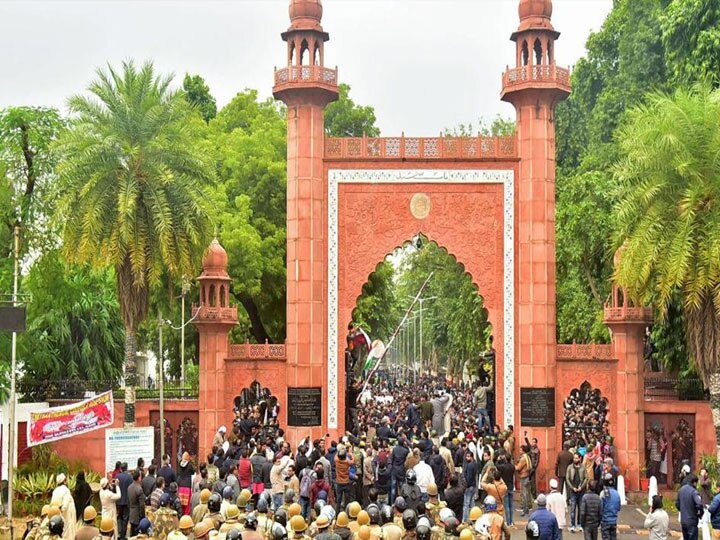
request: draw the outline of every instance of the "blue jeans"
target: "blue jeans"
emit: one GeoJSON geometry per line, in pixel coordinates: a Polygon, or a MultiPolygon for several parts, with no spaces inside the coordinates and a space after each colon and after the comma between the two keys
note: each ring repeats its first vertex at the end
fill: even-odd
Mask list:
{"type": "MultiPolygon", "coordinates": [[[[617,540],[617,524],[601,523],[601,536],[602,540],[617,540]]],[[[697,526],[695,529],[696,532],[694,540],[697,540],[697,526]]],[[[684,531],[684,526],[683,527],[683,533],[684,531]]],[[[684,540],[688,540],[687,538],[684,540]]]]}
{"type": "Polygon", "coordinates": [[[583,492],[579,492],[569,491],[567,496],[569,504],[570,524],[571,527],[576,527],[580,525],[579,521],[580,505],[583,494],[583,492]]]}
{"type": "Polygon", "coordinates": [[[281,493],[273,493],[272,496],[272,502],[273,510],[276,510],[282,506],[283,500],[283,494],[281,493]]]}
{"type": "Polygon", "coordinates": [[[514,490],[509,489],[506,493],[503,498],[504,510],[505,516],[505,520],[508,525],[514,525],[514,490]]]}
{"type": "Polygon", "coordinates": [[[336,513],[340,513],[349,503],[354,501],[353,490],[354,485],[350,484],[337,484],[336,489],[337,494],[336,505],[336,513]]]}
{"type": "Polygon", "coordinates": [[[394,475],[391,479],[390,488],[390,501],[395,501],[396,497],[398,496],[400,491],[403,484],[403,480],[397,479],[394,475]]]}
{"type": "Polygon", "coordinates": [[[483,426],[491,427],[490,424],[491,424],[488,412],[486,408],[479,408],[476,413],[477,417],[477,421],[478,429],[482,431],[483,426]]]}
{"type": "Polygon", "coordinates": [[[697,523],[693,525],[691,524],[681,524],[683,540],[698,540],[699,531],[698,529],[698,525],[697,523]]]}
{"type": "Polygon", "coordinates": [[[307,520],[309,518],[310,514],[311,507],[310,502],[310,498],[302,497],[299,498],[299,499],[301,507],[301,513],[303,517],[307,520]]]}
{"type": "Polygon", "coordinates": [[[470,510],[473,506],[477,489],[475,486],[466,488],[464,494],[463,517],[463,522],[467,522],[469,517],[470,510]]]}

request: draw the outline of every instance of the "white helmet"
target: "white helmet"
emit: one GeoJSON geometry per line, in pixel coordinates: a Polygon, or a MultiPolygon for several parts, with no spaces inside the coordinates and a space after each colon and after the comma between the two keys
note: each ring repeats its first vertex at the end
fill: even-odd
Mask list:
{"type": "Polygon", "coordinates": [[[485,497],[484,501],[484,505],[486,509],[486,510],[491,511],[497,510],[497,502],[494,496],[489,495],[485,497]]]}
{"type": "Polygon", "coordinates": [[[416,528],[421,526],[422,524],[430,529],[431,527],[432,529],[429,518],[427,516],[423,516],[418,519],[416,528]]]}
{"type": "Polygon", "coordinates": [[[490,538],[490,524],[488,515],[486,513],[476,521],[474,526],[475,530],[481,537],[486,538],[490,538]]]}
{"type": "Polygon", "coordinates": [[[440,510],[439,514],[439,518],[441,522],[445,522],[448,518],[455,517],[453,510],[447,507],[445,507],[440,510]]]}
{"type": "Polygon", "coordinates": [[[333,522],[336,516],[335,509],[330,505],[328,504],[322,507],[321,514],[327,517],[330,522],[333,522]]]}

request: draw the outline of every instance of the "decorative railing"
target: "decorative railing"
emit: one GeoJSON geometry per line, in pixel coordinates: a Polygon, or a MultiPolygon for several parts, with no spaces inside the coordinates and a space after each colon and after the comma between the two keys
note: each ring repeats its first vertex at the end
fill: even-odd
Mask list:
{"type": "MultiPolygon", "coordinates": [[[[114,399],[119,400],[124,399],[125,391],[120,381],[72,379],[64,379],[60,380],[22,380],[18,382],[17,390],[22,402],[54,401],[78,401],[112,390],[114,399]]],[[[167,380],[164,385],[163,393],[165,399],[198,399],[198,389],[187,385],[183,385],[178,381],[167,380]]],[[[145,379],[141,379],[136,386],[136,400],[152,400],[159,399],[160,392],[156,380],[151,384],[145,379]]]]}
{"type": "Polygon", "coordinates": [[[645,373],[644,388],[644,395],[646,400],[651,401],[678,400],[684,401],[705,400],[709,399],[709,395],[705,390],[701,380],[698,378],[680,378],[663,373],[651,373],[645,373]]]}
{"type": "Polygon", "coordinates": [[[229,350],[228,358],[232,360],[285,360],[287,356],[285,344],[270,344],[267,342],[264,344],[253,344],[249,343],[239,344],[231,344],[229,350]]]}
{"type": "Polygon", "coordinates": [[[338,81],[337,69],[332,69],[319,66],[291,66],[285,68],[275,69],[275,85],[280,85],[298,82],[315,82],[337,87],[338,81]]]}
{"type": "Polygon", "coordinates": [[[516,137],[435,137],[429,138],[407,137],[403,136],[397,137],[372,138],[368,137],[344,138],[327,138],[325,144],[325,159],[482,159],[517,158],[516,137]]]}
{"type": "Polygon", "coordinates": [[[204,306],[192,305],[192,317],[203,320],[237,320],[237,307],[226,307],[204,306]]]}
{"type": "Polygon", "coordinates": [[[574,344],[560,344],[556,345],[556,359],[561,360],[609,360],[613,358],[612,349],[612,345],[608,344],[574,344]]]}
{"type": "Polygon", "coordinates": [[[503,88],[506,88],[524,84],[530,82],[553,82],[569,88],[570,84],[570,70],[552,65],[530,65],[517,68],[507,69],[503,76],[503,88]]]}
{"type": "Polygon", "coordinates": [[[612,307],[606,306],[604,310],[604,320],[607,322],[621,321],[625,320],[636,321],[645,321],[649,322],[653,320],[653,311],[651,307],[636,307],[632,306],[612,307]]]}

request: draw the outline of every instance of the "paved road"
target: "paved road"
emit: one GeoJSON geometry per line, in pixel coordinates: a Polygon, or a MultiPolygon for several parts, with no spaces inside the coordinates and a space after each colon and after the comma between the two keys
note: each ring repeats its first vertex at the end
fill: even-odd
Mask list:
{"type": "MultiPolygon", "coordinates": [[[[629,540],[635,538],[642,538],[647,539],[648,535],[648,531],[643,528],[646,510],[635,505],[627,505],[622,507],[620,515],[618,530],[618,536],[625,540],[629,540]]],[[[527,522],[526,518],[516,519],[516,528],[513,532],[512,537],[513,540],[521,540],[525,538],[525,526],[527,522]]],[[[681,538],[680,527],[676,513],[670,513],[670,522],[671,534],[673,538],[681,538]]],[[[563,540],[583,540],[583,533],[571,533],[566,529],[563,533],[563,540]]]]}

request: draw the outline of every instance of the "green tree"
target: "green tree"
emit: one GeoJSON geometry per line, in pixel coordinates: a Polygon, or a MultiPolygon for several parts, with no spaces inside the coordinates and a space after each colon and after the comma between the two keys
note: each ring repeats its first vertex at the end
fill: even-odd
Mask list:
{"type": "Polygon", "coordinates": [[[326,107],[325,114],[325,131],[328,136],[335,137],[360,137],[364,134],[371,138],[380,136],[380,130],[375,125],[376,120],[374,108],[370,106],[359,106],[351,99],[349,94],[351,89],[350,85],[342,83],[339,86],[339,99],[326,107]]]}
{"type": "Polygon", "coordinates": [[[232,294],[241,304],[246,314],[234,336],[241,339],[251,337],[257,342],[283,342],[285,335],[286,238],[286,126],[283,108],[271,100],[259,101],[255,90],[238,93],[210,124],[209,138],[218,160],[219,182],[213,193],[220,231],[219,236],[229,256],[229,274],[233,278],[232,294]]]}
{"type": "Polygon", "coordinates": [[[151,288],[159,284],[164,271],[175,277],[195,273],[200,252],[206,246],[209,226],[205,187],[214,181],[214,168],[197,142],[195,118],[181,92],[170,90],[172,77],[156,75],[152,63],[146,63],[139,69],[131,62],[125,62],[120,73],[111,67],[97,72],[98,79],[89,86],[90,96],[74,96],[68,103],[73,117],[70,127],[61,138],[59,146],[64,158],[58,168],[61,179],[62,196],[59,215],[64,225],[63,240],[64,253],[71,263],[88,263],[101,268],[111,266],[115,272],[119,303],[125,329],[125,425],[133,425],[135,420],[135,404],[137,329],[148,313],[151,288]]]}
{"type": "Polygon", "coordinates": [[[445,130],[445,136],[464,137],[474,137],[478,135],[489,137],[505,137],[515,135],[517,126],[515,120],[510,118],[504,118],[498,114],[489,124],[485,119],[481,118],[476,125],[471,123],[467,124],[461,124],[454,128],[445,130]]]}
{"type": "Polygon", "coordinates": [[[673,87],[686,86],[694,81],[709,79],[714,80],[715,85],[720,84],[720,3],[710,0],[671,0],[660,19],[662,34],[662,41],[666,51],[668,69],[673,87]]]}
{"type": "Polygon", "coordinates": [[[666,81],[665,56],[658,27],[666,0],[618,0],[599,32],[592,34],[587,42],[587,57],[579,60],[572,75],[573,92],[568,100],[558,106],[556,114],[557,144],[557,212],[556,217],[558,342],[608,341],[610,336],[602,323],[602,309],[610,291],[609,280],[612,270],[611,223],[609,219],[614,200],[614,183],[610,169],[619,156],[614,134],[624,121],[627,109],[640,102],[648,91],[664,88],[666,81]]]}
{"type": "Polygon", "coordinates": [[[386,259],[376,267],[375,271],[371,273],[366,283],[363,287],[361,296],[357,300],[356,308],[353,312],[353,321],[359,325],[369,334],[372,339],[381,339],[387,344],[399,322],[400,313],[396,296],[396,290],[394,281],[395,271],[393,264],[386,259]]]}
{"type": "MultiPolygon", "coordinates": [[[[449,374],[461,375],[466,362],[477,360],[482,352],[486,350],[490,329],[482,298],[472,280],[458,261],[442,247],[420,235],[420,241],[404,246],[397,281],[397,298],[403,312],[417,293],[428,275],[433,274],[423,294],[423,298],[435,298],[423,303],[422,337],[424,360],[434,359],[436,367],[443,366],[449,374]]],[[[419,343],[419,325],[417,338],[419,343]]]]}
{"type": "Polygon", "coordinates": [[[186,100],[197,109],[206,123],[215,117],[217,113],[217,107],[215,98],[211,95],[210,90],[204,79],[199,75],[194,75],[186,74],[183,81],[183,88],[186,100]]]}
{"type": "Polygon", "coordinates": [[[35,261],[24,283],[26,292],[32,295],[33,300],[28,306],[28,331],[21,336],[19,350],[23,363],[23,381],[27,387],[42,386],[45,382],[66,379],[117,381],[122,373],[124,337],[118,301],[114,289],[114,277],[111,270],[96,271],[81,267],[64,267],[60,253],[56,249],[43,254],[39,260],[35,261]]]}
{"type": "Polygon", "coordinates": [[[614,279],[638,302],[652,302],[663,316],[677,293],[682,303],[688,348],[706,388],[710,390],[715,427],[718,435],[717,452],[720,460],[720,183],[720,92],[706,85],[677,91],[672,95],[656,93],[648,97],[646,105],[632,109],[627,126],[619,131],[619,144],[623,157],[615,169],[620,192],[614,216],[617,222],[615,244],[623,247],[614,279]]]}
{"type": "MultiPolygon", "coordinates": [[[[285,339],[286,279],[286,247],[287,129],[285,107],[271,100],[259,101],[256,90],[247,90],[236,95],[209,124],[208,141],[217,160],[219,182],[213,193],[220,238],[229,255],[229,273],[233,279],[232,294],[242,306],[239,327],[232,333],[235,339],[251,339],[257,342],[281,342],[285,339]]],[[[339,101],[329,106],[326,112],[326,132],[333,136],[362,136],[364,130],[370,136],[378,135],[373,108],[357,106],[348,96],[349,87],[342,87],[339,101]]]]}
{"type": "MultiPolygon", "coordinates": [[[[57,238],[48,218],[54,211],[53,185],[56,179],[54,171],[58,154],[52,150],[52,144],[63,126],[63,121],[57,110],[37,107],[11,107],[0,110],[0,294],[6,294],[12,291],[14,250],[13,231],[16,222],[21,224],[21,235],[20,256],[25,259],[30,251],[34,256],[57,244],[57,238]]],[[[0,332],[0,373],[3,381],[9,381],[10,351],[10,334],[0,332]]],[[[23,283],[20,279],[20,292],[23,293],[23,283]]]]}

